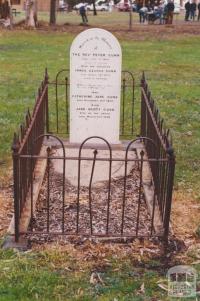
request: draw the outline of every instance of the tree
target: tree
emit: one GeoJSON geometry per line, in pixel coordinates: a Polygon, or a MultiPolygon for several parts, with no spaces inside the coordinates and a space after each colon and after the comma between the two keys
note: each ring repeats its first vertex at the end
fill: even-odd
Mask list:
{"type": "Polygon", "coordinates": [[[132,6],[132,2],[133,1],[129,0],[130,7],[129,16],[129,30],[132,30],[132,13],[133,11],[132,6]]]}
{"type": "Polygon", "coordinates": [[[55,25],[56,23],[56,0],[51,0],[50,5],[50,25],[55,25]]]}
{"type": "Polygon", "coordinates": [[[5,27],[12,27],[12,14],[11,5],[10,1],[6,0],[0,0],[0,19],[4,20],[2,22],[5,27]]]}
{"type": "Polygon", "coordinates": [[[27,26],[35,28],[38,24],[37,15],[37,0],[26,0],[25,4],[26,10],[26,24],[27,26]]]}
{"type": "Polygon", "coordinates": [[[92,0],[93,8],[93,15],[97,15],[96,7],[95,2],[95,0],[92,0]]]}

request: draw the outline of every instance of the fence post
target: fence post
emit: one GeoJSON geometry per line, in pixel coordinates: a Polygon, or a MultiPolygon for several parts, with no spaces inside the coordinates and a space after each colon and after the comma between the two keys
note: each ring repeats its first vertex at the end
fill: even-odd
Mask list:
{"type": "Polygon", "coordinates": [[[14,136],[12,148],[13,154],[12,152],[13,164],[13,173],[14,191],[14,208],[15,226],[15,242],[18,242],[19,240],[19,222],[20,216],[19,209],[20,211],[19,200],[19,152],[20,144],[19,137],[14,132],[14,136]]]}
{"type": "Polygon", "coordinates": [[[140,116],[141,114],[140,121],[140,136],[146,136],[146,130],[145,132],[146,124],[146,110],[145,108],[143,91],[145,88],[145,75],[143,70],[141,81],[141,107],[140,111],[141,109],[140,116]]]}
{"type": "Polygon", "coordinates": [[[49,110],[48,95],[48,90],[49,78],[47,68],[45,70],[45,77],[44,81],[45,80],[46,96],[45,103],[46,101],[46,133],[49,133],[49,110]]]}
{"type": "Polygon", "coordinates": [[[169,231],[169,226],[170,220],[171,206],[172,200],[173,186],[174,180],[175,164],[175,160],[174,151],[172,147],[169,147],[167,151],[169,163],[169,168],[168,181],[167,196],[165,212],[164,221],[164,238],[167,242],[169,231]]]}

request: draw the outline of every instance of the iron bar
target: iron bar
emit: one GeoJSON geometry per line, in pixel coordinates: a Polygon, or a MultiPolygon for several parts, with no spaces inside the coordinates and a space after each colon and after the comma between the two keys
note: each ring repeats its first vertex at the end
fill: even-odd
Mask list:
{"type": "Polygon", "coordinates": [[[168,239],[169,229],[170,216],[171,210],[172,196],[174,179],[175,165],[175,158],[174,153],[172,148],[170,148],[169,150],[168,148],[169,162],[169,171],[168,180],[167,195],[167,199],[165,211],[164,226],[164,237],[166,240],[168,239]]]}
{"type": "MultiPolygon", "coordinates": [[[[122,162],[125,160],[122,158],[111,158],[113,159],[107,158],[99,157],[95,159],[97,160],[95,161],[107,161],[118,162],[122,162]]],[[[151,158],[149,159],[144,159],[143,162],[158,162],[156,161],[163,162],[168,162],[168,159],[162,158],[164,159],[159,159],[151,158]]],[[[35,159],[47,159],[47,156],[37,155],[33,155],[32,158],[35,159]]],[[[66,155],[65,160],[78,160],[78,157],[73,157],[67,156],[66,155]]],[[[63,160],[63,156],[58,156],[52,157],[50,155],[49,159],[58,159],[63,160]]],[[[127,162],[136,162],[140,160],[138,158],[134,159],[128,159],[127,157],[127,162]]],[[[32,157],[29,155],[20,155],[20,158],[24,159],[32,157]]],[[[94,160],[90,157],[81,157],[81,160],[94,160]]],[[[145,137],[136,139],[137,140],[142,139],[145,137]]]]}
{"type": "Polygon", "coordinates": [[[134,130],[134,115],[135,99],[135,81],[133,77],[132,92],[132,103],[131,118],[131,133],[133,136],[134,130]]]}
{"type": "MultiPolygon", "coordinates": [[[[56,132],[58,135],[59,131],[59,105],[58,107],[59,102],[58,91],[58,87],[60,84],[58,81],[59,78],[61,74],[67,72],[68,74],[69,70],[67,69],[63,69],[59,71],[56,76],[55,85],[56,101],[55,106],[56,104],[56,132]]],[[[66,80],[65,80],[62,85],[65,85],[66,87],[66,80]]]]}
{"type": "Polygon", "coordinates": [[[68,77],[66,77],[65,80],[66,83],[65,88],[66,102],[66,121],[67,131],[67,135],[69,132],[69,125],[68,110],[68,77]]]}
{"type": "MultiPolygon", "coordinates": [[[[49,133],[49,107],[48,92],[48,75],[46,74],[45,78],[46,88],[47,86],[45,93],[45,101],[44,105],[46,105],[46,110],[45,108],[44,113],[46,113],[46,132],[49,133]]],[[[41,119],[44,120],[44,119],[45,118],[41,119]]]]}
{"type": "Polygon", "coordinates": [[[19,209],[20,211],[19,204],[19,155],[18,153],[20,145],[19,142],[18,138],[16,134],[14,134],[13,145],[12,144],[13,155],[12,153],[13,161],[13,172],[14,190],[14,202],[15,220],[15,242],[18,242],[19,240],[19,230],[20,232],[19,226],[20,216],[19,209]]]}
{"type": "Polygon", "coordinates": [[[65,226],[65,174],[66,166],[65,153],[65,149],[63,144],[62,143],[63,155],[63,183],[62,188],[63,186],[62,195],[62,231],[64,234],[65,226]]]}
{"type": "Polygon", "coordinates": [[[31,192],[31,215],[30,226],[32,230],[33,228],[33,171],[34,173],[33,164],[33,160],[31,157],[30,161],[31,169],[31,175],[30,173],[31,178],[31,182],[30,186],[31,192]]]}
{"type": "MultiPolygon", "coordinates": [[[[60,232],[52,231],[49,233],[45,231],[34,231],[34,234],[41,235],[49,235],[47,236],[53,235],[65,235],[69,237],[90,237],[90,238],[95,237],[112,239],[113,238],[117,239],[122,239],[123,242],[126,238],[134,239],[137,237],[134,235],[129,235],[127,234],[122,237],[121,235],[113,233],[112,234],[100,233],[95,233],[91,236],[91,234],[86,233],[88,232],[79,231],[79,232],[78,236],[75,231],[74,233],[64,232],[65,233],[60,232]]],[[[138,234],[137,238],[159,238],[157,237],[163,238],[163,234],[158,234],[150,236],[151,235],[142,234],[141,236],[139,235],[138,234]]],[[[33,234],[33,232],[29,231],[23,232],[22,230],[20,233],[21,235],[28,234],[33,234]]]]}
{"type": "Polygon", "coordinates": [[[124,129],[125,115],[125,79],[123,79],[122,92],[122,135],[124,135],[124,129]]]}
{"type": "Polygon", "coordinates": [[[89,186],[89,201],[90,217],[90,229],[91,235],[93,234],[92,217],[92,195],[91,197],[92,183],[93,177],[95,165],[97,153],[98,153],[97,150],[94,150],[94,154],[92,168],[90,179],[89,186]]]}
{"type": "Polygon", "coordinates": [[[139,191],[138,206],[137,215],[136,230],[136,237],[138,236],[139,222],[140,211],[141,201],[141,197],[143,184],[142,181],[143,167],[143,163],[144,151],[141,151],[140,156],[141,156],[140,171],[140,182],[139,191]]]}
{"type": "Polygon", "coordinates": [[[124,223],[124,218],[125,208],[126,192],[126,188],[127,172],[127,153],[126,151],[125,160],[125,165],[124,180],[123,195],[122,203],[123,201],[122,210],[122,215],[121,230],[121,235],[123,235],[124,223]]]}
{"type": "Polygon", "coordinates": [[[50,153],[50,149],[48,146],[47,151],[47,205],[46,203],[47,207],[47,231],[49,234],[49,219],[50,215],[49,217],[50,210],[49,205],[50,207],[50,161],[49,157],[50,153]]]}
{"type": "Polygon", "coordinates": [[[79,209],[80,205],[80,180],[81,164],[81,158],[82,160],[81,156],[80,149],[79,150],[78,166],[78,179],[77,194],[77,213],[76,228],[76,232],[78,235],[79,231],[79,211],[80,207],[79,209]]]}

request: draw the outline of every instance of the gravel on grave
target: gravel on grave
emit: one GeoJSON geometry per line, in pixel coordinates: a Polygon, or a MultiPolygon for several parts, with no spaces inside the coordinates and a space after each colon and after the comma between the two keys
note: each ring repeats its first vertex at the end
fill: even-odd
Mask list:
{"type": "MultiPolygon", "coordinates": [[[[138,209],[139,187],[139,171],[137,162],[135,162],[132,169],[127,177],[126,186],[126,196],[124,216],[124,237],[132,235],[134,236],[136,232],[137,215],[138,209]]],[[[50,214],[49,225],[49,233],[58,232],[62,232],[62,174],[56,173],[52,165],[50,171],[50,206],[49,210],[50,214]]],[[[103,185],[92,187],[92,217],[93,235],[98,234],[104,234],[106,230],[108,189],[108,183],[106,180],[103,185]]],[[[109,231],[109,236],[121,234],[122,212],[124,178],[121,177],[117,179],[112,179],[111,186],[110,214],[109,231]]],[[[54,240],[49,235],[41,234],[34,234],[34,232],[46,232],[47,228],[47,175],[46,175],[42,186],[36,207],[36,211],[34,215],[33,228],[33,234],[28,235],[28,239],[35,242],[50,241],[54,240]]],[[[68,180],[65,180],[65,203],[64,207],[65,217],[65,233],[74,235],[76,230],[77,206],[77,186],[72,185],[68,180]]],[[[90,235],[90,226],[89,193],[88,187],[82,186],[80,189],[80,202],[79,225],[79,231],[87,236],[90,235]]],[[[150,235],[151,219],[149,214],[147,208],[143,194],[142,193],[139,215],[139,225],[138,236],[145,236],[150,235]]],[[[61,238],[68,240],[67,235],[61,238]]],[[[59,236],[55,236],[57,241],[58,237],[59,236]]]]}

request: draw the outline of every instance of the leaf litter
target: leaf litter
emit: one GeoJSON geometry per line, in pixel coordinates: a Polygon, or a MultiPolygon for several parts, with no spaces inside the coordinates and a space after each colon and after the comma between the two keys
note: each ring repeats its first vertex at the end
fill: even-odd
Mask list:
{"type": "MultiPolygon", "coordinates": [[[[63,209],[64,211],[64,233],[70,235],[76,235],[77,223],[77,207],[78,209],[77,199],[78,191],[77,186],[73,186],[68,180],[65,180],[65,187],[64,208],[63,205],[63,182],[62,175],[55,172],[51,165],[49,184],[49,233],[58,233],[62,234],[63,220],[63,209]]],[[[81,186],[79,193],[79,231],[84,239],[89,236],[106,236],[108,209],[108,183],[106,180],[103,185],[92,187],[91,200],[91,211],[90,210],[89,187],[81,186]],[[92,226],[92,234],[91,231],[91,224],[92,226]],[[90,211],[92,216],[92,219],[90,215],[90,211]]],[[[142,193],[140,208],[138,208],[139,190],[139,170],[136,163],[126,180],[126,194],[124,212],[124,237],[129,236],[134,236],[136,233],[138,210],[139,210],[139,219],[138,236],[149,236],[151,227],[151,219],[146,206],[144,195],[142,193]]],[[[112,179],[111,183],[110,196],[109,219],[109,236],[121,236],[122,219],[123,209],[123,196],[124,178],[112,179]]],[[[48,191],[47,174],[42,186],[38,200],[32,226],[32,234],[27,237],[33,241],[44,242],[46,235],[41,232],[46,232],[48,217],[48,200],[47,202],[48,191]],[[34,232],[39,232],[42,234],[34,234],[34,232]]],[[[62,240],[68,241],[67,236],[63,235],[62,240]]]]}

